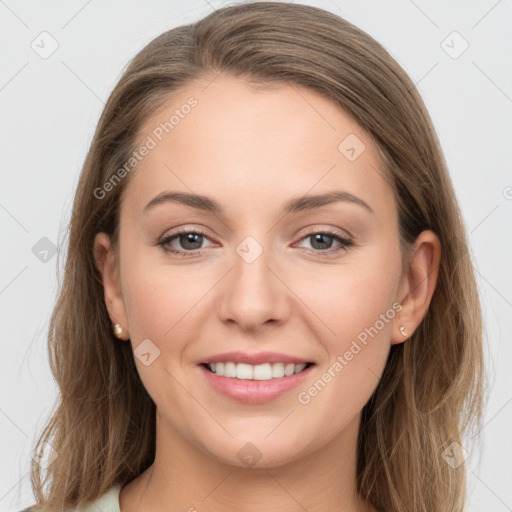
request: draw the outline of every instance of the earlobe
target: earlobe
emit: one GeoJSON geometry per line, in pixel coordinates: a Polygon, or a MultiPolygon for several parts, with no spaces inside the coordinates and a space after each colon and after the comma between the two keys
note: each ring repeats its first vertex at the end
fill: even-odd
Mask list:
{"type": "Polygon", "coordinates": [[[391,336],[391,344],[397,344],[405,341],[410,338],[425,316],[427,312],[436,287],[441,259],[441,244],[436,234],[429,229],[421,233],[416,240],[412,252],[407,273],[403,279],[399,297],[402,307],[400,314],[396,317],[391,336]]]}
{"type": "Polygon", "coordinates": [[[104,289],[104,299],[106,307],[113,325],[118,324],[122,328],[123,335],[120,339],[128,339],[128,325],[126,312],[120,284],[119,271],[114,253],[109,236],[104,233],[98,233],[95,238],[93,251],[94,255],[95,264],[101,276],[104,289]]]}

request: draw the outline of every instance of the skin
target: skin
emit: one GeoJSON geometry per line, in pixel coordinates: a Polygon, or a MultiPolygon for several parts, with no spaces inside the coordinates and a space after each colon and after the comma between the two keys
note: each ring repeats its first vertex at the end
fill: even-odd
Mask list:
{"type": "Polygon", "coordinates": [[[155,462],[147,471],[121,489],[120,498],[121,511],[230,511],[242,508],[245,512],[341,510],[347,512],[375,510],[356,494],[356,443],[362,409],[377,386],[392,344],[405,342],[424,318],[436,284],[440,253],[440,242],[432,231],[424,231],[415,242],[409,266],[401,271],[396,205],[390,185],[383,179],[383,167],[376,145],[355,121],[328,99],[308,89],[288,84],[259,89],[238,78],[220,75],[205,89],[207,81],[193,83],[174,95],[139,131],[144,138],[193,95],[199,103],[138,165],[121,199],[119,258],[117,262],[107,234],[99,233],[95,241],[95,261],[103,279],[106,305],[113,323],[119,323],[133,349],[149,338],[161,353],[148,367],[134,357],[142,382],[157,406],[157,441],[155,462]],[[252,352],[275,351],[298,356],[317,363],[305,384],[268,403],[255,405],[243,404],[224,397],[210,387],[196,365],[200,359],[230,350],[252,352]],[[397,302],[402,308],[307,405],[298,402],[297,393],[308,389],[350,346],[357,335],[373,324],[397,302]],[[350,202],[336,202],[311,211],[280,215],[282,204],[292,197],[331,191],[344,189],[367,203],[374,213],[350,202]],[[143,214],[146,203],[165,190],[208,195],[225,207],[224,217],[176,203],[164,203],[143,214]],[[166,253],[156,242],[183,229],[198,228],[206,234],[197,244],[178,237],[169,246],[196,255],[183,257],[166,253]],[[355,161],[349,161],[337,147],[350,134],[355,134],[367,147],[355,161]],[[235,251],[246,236],[252,236],[264,250],[250,265],[235,251]],[[236,456],[248,441],[255,445],[262,458],[250,468],[236,456]],[[329,228],[355,243],[346,248],[329,236],[316,243],[313,235],[329,228]],[[398,329],[403,325],[408,336],[404,337],[398,329]]]}

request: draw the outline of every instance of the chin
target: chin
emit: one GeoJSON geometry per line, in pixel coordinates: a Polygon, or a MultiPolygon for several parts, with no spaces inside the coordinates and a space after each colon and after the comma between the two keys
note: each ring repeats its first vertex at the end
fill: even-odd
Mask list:
{"type": "Polygon", "coordinates": [[[279,467],[294,461],[305,455],[305,451],[297,448],[301,444],[294,440],[284,441],[283,437],[272,440],[264,438],[268,433],[258,438],[252,438],[248,436],[233,439],[228,442],[216,447],[205,445],[204,447],[212,457],[228,465],[239,467],[259,469],[279,467]]]}

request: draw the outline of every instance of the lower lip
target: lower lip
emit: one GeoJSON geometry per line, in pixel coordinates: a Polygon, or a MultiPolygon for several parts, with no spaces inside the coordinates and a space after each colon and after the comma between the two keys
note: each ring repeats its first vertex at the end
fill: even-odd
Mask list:
{"type": "Polygon", "coordinates": [[[276,399],[280,397],[303,382],[305,378],[309,375],[314,366],[314,364],[297,374],[269,380],[245,380],[220,376],[208,370],[204,366],[199,365],[200,370],[214,390],[233,400],[243,403],[250,404],[256,404],[268,402],[276,399]]]}

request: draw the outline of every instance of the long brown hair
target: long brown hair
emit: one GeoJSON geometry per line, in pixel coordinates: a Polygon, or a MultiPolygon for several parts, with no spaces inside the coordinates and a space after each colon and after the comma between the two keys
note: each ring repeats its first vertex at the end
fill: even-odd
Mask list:
{"type": "Polygon", "coordinates": [[[463,222],[435,129],[417,89],[400,65],[369,35],[338,16],[315,7],[277,2],[252,2],[220,9],[195,23],[171,29],[150,42],[130,62],[106,103],[84,164],[74,199],[64,275],[50,325],[48,341],[51,369],[60,390],[59,400],[34,449],[40,459],[50,455],[47,442],[58,456],[45,471],[35,460],[31,467],[31,480],[37,502],[34,510],[48,511],[92,501],[115,485],[127,483],[151,466],[155,455],[155,406],[139,378],[130,344],[114,339],[103,297],[103,286],[93,260],[93,241],[98,231],[110,234],[116,247],[121,194],[131,177],[130,173],[100,199],[95,191],[104,186],[129,159],[138,141],[140,127],[172,93],[195,80],[224,73],[265,83],[284,82],[305,86],[331,99],[353,117],[375,141],[384,158],[398,206],[400,241],[405,252],[424,228],[433,230],[441,240],[442,252],[437,287],[424,320],[409,341],[392,346],[382,380],[363,409],[358,448],[357,483],[359,493],[380,510],[403,512],[462,512],[466,493],[466,465],[452,468],[441,454],[454,443],[462,444],[465,433],[481,424],[484,385],[481,310],[463,222]]]}

